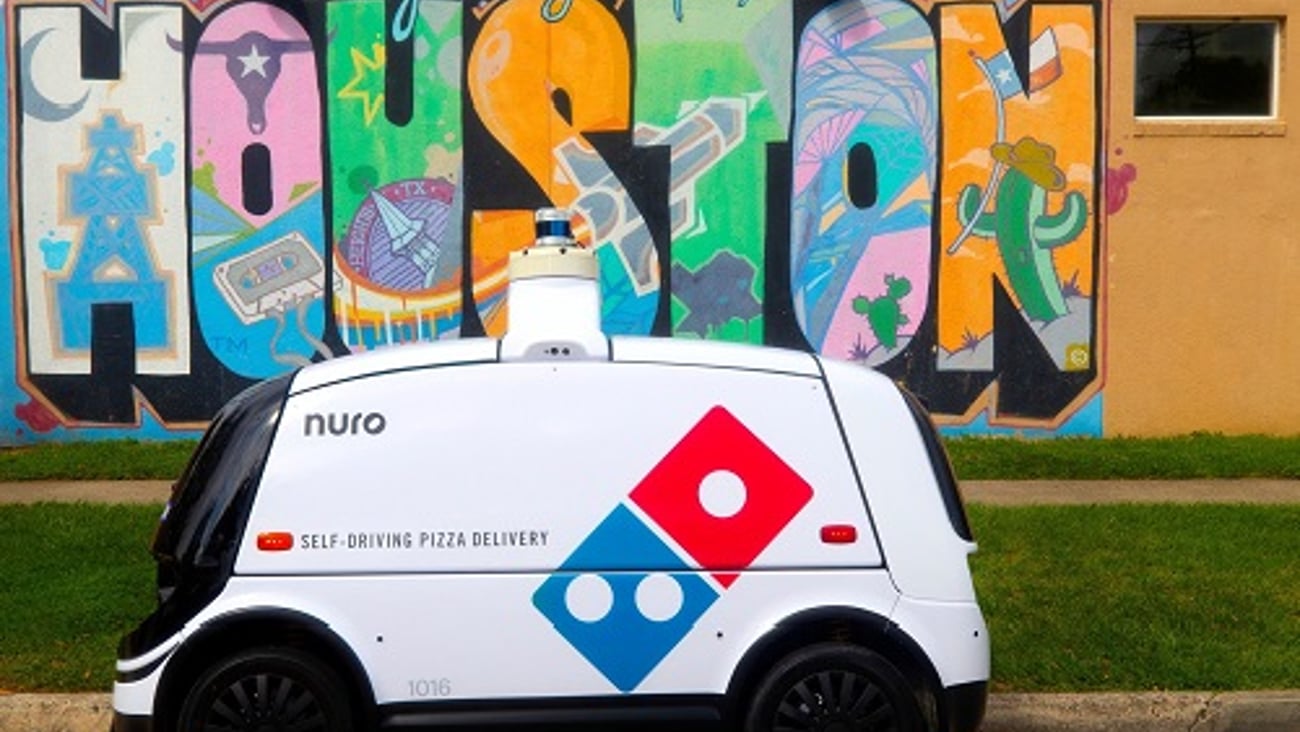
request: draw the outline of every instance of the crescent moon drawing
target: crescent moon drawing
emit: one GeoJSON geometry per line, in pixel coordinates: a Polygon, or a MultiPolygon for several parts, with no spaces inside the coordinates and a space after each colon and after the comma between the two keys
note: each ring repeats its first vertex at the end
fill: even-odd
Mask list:
{"type": "Polygon", "coordinates": [[[91,90],[87,89],[78,101],[71,103],[56,102],[43,95],[35,84],[33,73],[33,58],[41,40],[55,29],[47,28],[40,31],[24,42],[21,48],[21,64],[23,71],[21,81],[22,104],[24,113],[36,119],[48,122],[59,122],[70,118],[80,112],[89,98],[91,90]]]}

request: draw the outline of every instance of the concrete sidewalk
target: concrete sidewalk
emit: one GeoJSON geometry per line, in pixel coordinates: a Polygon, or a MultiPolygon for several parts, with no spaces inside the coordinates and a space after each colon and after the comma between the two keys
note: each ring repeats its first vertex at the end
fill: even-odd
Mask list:
{"type": "MultiPolygon", "coordinates": [[[[1300,690],[1292,691],[1208,693],[1204,692],[1087,693],[1079,694],[992,694],[983,732],[1300,732],[1300,690]]],[[[967,502],[994,505],[1073,505],[1107,503],[1215,503],[1300,504],[1300,481],[1271,480],[1197,481],[965,481],[961,486],[967,502]]],[[[0,690],[0,732],[105,732],[111,722],[111,705],[108,694],[6,694],[0,690]]],[[[78,502],[163,503],[170,492],[170,481],[0,482],[0,504],[46,501],[78,502]]]]}
{"type": "Polygon", "coordinates": [[[1070,505],[1124,503],[1235,503],[1258,504],[1300,504],[1300,480],[1243,479],[1239,480],[1203,480],[1149,481],[1127,480],[1103,481],[968,481],[962,482],[962,492],[967,502],[994,505],[1070,505]]]}
{"type": "Polygon", "coordinates": [[[139,504],[144,503],[164,503],[169,497],[172,481],[139,480],[135,481],[48,481],[0,482],[0,504],[44,502],[94,502],[139,504]]]}
{"type": "MultiPolygon", "coordinates": [[[[1035,504],[1076,505],[1098,503],[1217,503],[1300,504],[1300,480],[1243,479],[1245,480],[1115,481],[963,481],[961,490],[967,502],[995,505],[1026,505],[1035,504]]],[[[39,481],[35,482],[0,482],[0,504],[46,501],[73,502],[164,503],[170,492],[171,481],[39,481]]]]}

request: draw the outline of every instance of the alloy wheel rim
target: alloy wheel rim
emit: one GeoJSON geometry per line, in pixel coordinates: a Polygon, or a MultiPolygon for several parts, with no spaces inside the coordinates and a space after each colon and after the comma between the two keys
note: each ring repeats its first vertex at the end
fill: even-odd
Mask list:
{"type": "Polygon", "coordinates": [[[779,702],[775,714],[773,732],[900,732],[894,706],[889,697],[871,677],[853,671],[831,670],[812,674],[793,684],[779,702]]]}
{"type": "Polygon", "coordinates": [[[203,727],[206,732],[314,732],[328,729],[328,719],[317,695],[311,688],[291,677],[269,673],[258,673],[238,678],[216,697],[206,711],[203,727]]]}

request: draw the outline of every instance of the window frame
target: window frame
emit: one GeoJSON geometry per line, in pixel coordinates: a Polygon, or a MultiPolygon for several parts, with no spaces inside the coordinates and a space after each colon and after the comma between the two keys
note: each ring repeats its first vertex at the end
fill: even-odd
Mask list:
{"type": "Polygon", "coordinates": [[[1252,15],[1197,15],[1181,16],[1161,14],[1146,16],[1138,16],[1133,19],[1132,112],[1137,134],[1141,136],[1194,136],[1203,135],[1263,137],[1286,135],[1286,124],[1282,117],[1283,66],[1287,19],[1285,15],[1266,14],[1252,15]],[[1270,24],[1273,28],[1273,41],[1270,65],[1269,113],[1262,115],[1146,115],[1138,113],[1137,104],[1139,61],[1138,37],[1141,26],[1154,23],[1186,25],[1201,24],[1252,23],[1270,24]]]}

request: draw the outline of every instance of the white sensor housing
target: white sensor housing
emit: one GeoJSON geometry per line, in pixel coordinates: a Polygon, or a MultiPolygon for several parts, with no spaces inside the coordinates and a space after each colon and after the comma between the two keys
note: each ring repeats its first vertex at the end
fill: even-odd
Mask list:
{"type": "Polygon", "coordinates": [[[568,212],[560,209],[539,209],[536,215],[537,239],[530,248],[511,253],[509,262],[508,311],[507,332],[501,342],[500,360],[567,360],[588,359],[609,360],[609,341],[601,329],[601,297],[597,262],[593,252],[578,245],[571,235],[568,212]]]}

